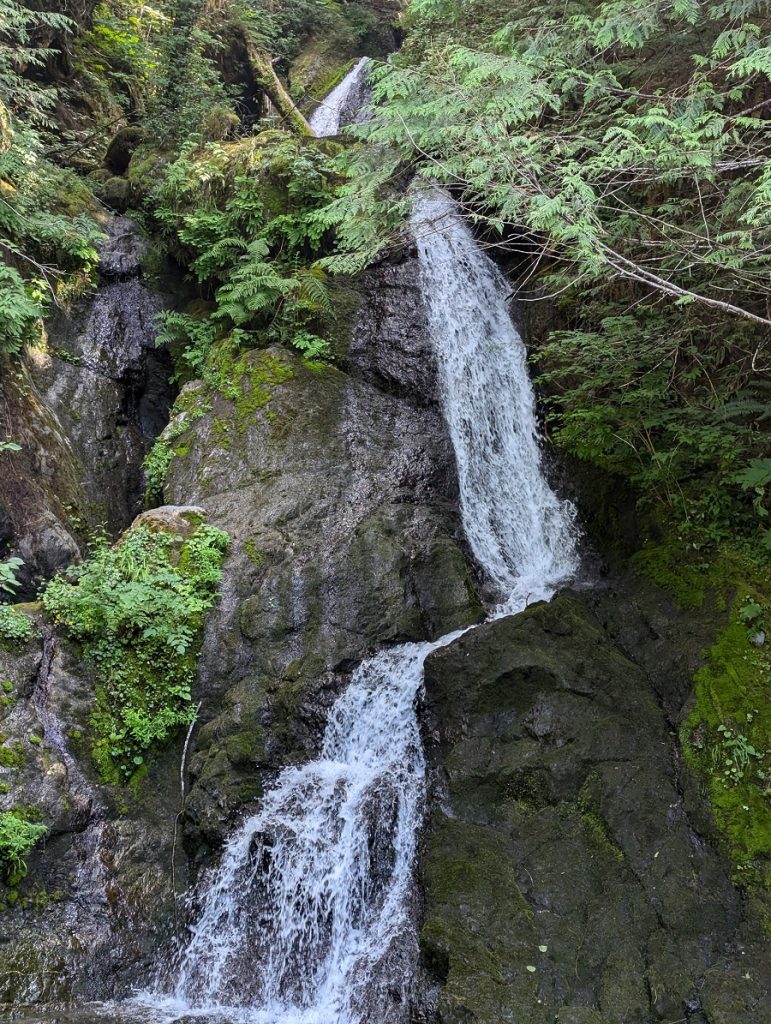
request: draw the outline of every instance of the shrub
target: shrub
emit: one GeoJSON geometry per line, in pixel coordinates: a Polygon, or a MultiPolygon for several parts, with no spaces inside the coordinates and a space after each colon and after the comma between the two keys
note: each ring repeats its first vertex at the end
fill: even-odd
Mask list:
{"type": "Polygon", "coordinates": [[[33,636],[35,631],[33,622],[22,612],[13,607],[6,605],[0,605],[0,647],[16,647],[28,642],[33,636]]]}
{"type": "Polygon", "coordinates": [[[84,657],[96,667],[99,679],[92,718],[94,761],[105,780],[115,783],[126,781],[144,763],[149,750],[167,740],[178,727],[192,721],[191,687],[196,663],[196,646],[205,613],[213,604],[229,539],[223,531],[202,524],[186,539],[140,526],[128,532],[115,547],[101,540],[88,560],[50,582],[43,596],[44,608],[69,635],[83,645],[84,657]]]}
{"type": "Polygon", "coordinates": [[[26,875],[27,869],[25,858],[33,847],[48,832],[45,825],[29,821],[21,811],[15,809],[7,812],[0,812],[0,878],[13,885],[26,875]]]}

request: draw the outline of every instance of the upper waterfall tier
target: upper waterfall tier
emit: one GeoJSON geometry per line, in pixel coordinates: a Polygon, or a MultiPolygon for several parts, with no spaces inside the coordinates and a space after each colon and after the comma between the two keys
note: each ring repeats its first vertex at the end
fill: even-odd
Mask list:
{"type": "Polygon", "coordinates": [[[365,76],[365,70],[369,62],[369,57],[362,57],[351,69],[342,80],[319,104],[309,120],[309,124],[317,136],[322,137],[333,136],[339,131],[343,112],[362,82],[365,76]]]}

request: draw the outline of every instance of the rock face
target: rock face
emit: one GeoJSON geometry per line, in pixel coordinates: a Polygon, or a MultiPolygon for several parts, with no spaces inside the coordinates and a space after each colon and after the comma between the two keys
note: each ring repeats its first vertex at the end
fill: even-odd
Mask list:
{"type": "Polygon", "coordinates": [[[159,328],[155,319],[164,306],[164,296],[145,287],[139,274],[146,246],[132,221],[117,216],[108,222],[109,237],[101,248],[99,269],[101,284],[93,298],[73,314],[53,322],[49,329],[49,344],[54,355],[38,374],[47,402],[62,425],[83,470],[83,485],[91,510],[91,520],[102,521],[114,535],[126,526],[141,509],[143,488],[142,461],[167,421],[174,391],[169,382],[171,366],[168,354],[154,347],[159,328]]]}
{"type": "Polygon", "coordinates": [[[204,506],[209,521],[232,534],[232,554],[226,566],[220,605],[210,618],[201,663],[202,726],[190,765],[193,780],[185,821],[186,843],[194,857],[219,842],[236,809],[262,791],[263,779],[289,761],[306,758],[315,751],[329,705],[359,660],[384,644],[433,637],[481,618],[481,610],[462,547],[457,511],[453,456],[441,415],[432,400],[428,370],[417,383],[411,371],[428,348],[412,263],[397,270],[405,285],[400,294],[401,314],[385,311],[383,295],[396,288],[393,267],[380,270],[383,287],[371,280],[355,325],[346,372],[307,363],[278,348],[248,355],[234,372],[241,395],[234,401],[192,385],[182,397],[186,411],[167,428],[173,436],[185,425],[164,493],[168,500],[204,506]]]}
{"type": "MultiPolygon", "coordinates": [[[[436,383],[414,257],[368,271],[340,369],[308,363],[279,347],[233,357],[223,394],[199,381],[187,385],[161,438],[171,454],[162,507],[143,514],[144,525],[185,534],[191,514],[228,531],[232,540],[218,604],[207,621],[194,700],[200,703],[197,728],[155,759],[146,774],[122,792],[99,783],[90,763],[88,738],[95,680],[74,649],[46,630],[19,651],[0,651],[0,681],[7,681],[0,707],[0,810],[34,805],[50,832],[28,857],[29,874],[3,912],[0,1005],[118,997],[153,978],[185,921],[177,896],[194,885],[242,814],[249,812],[281,767],[316,754],[329,707],[362,657],[388,644],[433,638],[482,620],[482,609],[460,529],[453,455],[435,395],[436,383]]],[[[762,961],[746,911],[708,837],[708,821],[677,755],[673,728],[703,635],[661,607],[644,614],[638,587],[569,594],[473,630],[427,659],[424,718],[433,796],[420,867],[424,896],[420,1001],[413,1019],[440,1024],[673,1024],[751,1024],[762,1019],[762,961]]],[[[140,252],[135,235],[116,224],[104,255],[102,291],[58,337],[80,358],[30,370],[16,389],[40,410],[29,432],[36,451],[57,452],[44,477],[85,510],[99,503],[117,530],[135,514],[139,460],[164,418],[169,394],[153,384],[150,322],[159,305],[136,277],[140,252]]],[[[77,543],[65,525],[63,546],[77,543]]]]}
{"type": "MultiPolygon", "coordinates": [[[[221,600],[208,622],[198,670],[199,726],[189,748],[186,801],[180,818],[179,774],[184,738],[154,763],[133,790],[117,793],[95,780],[89,761],[87,735],[94,681],[68,646],[60,642],[41,657],[39,641],[6,658],[0,670],[20,679],[12,720],[2,726],[6,745],[26,744],[29,731],[43,740],[29,747],[24,765],[2,773],[10,788],[0,807],[37,802],[50,836],[32,852],[19,904],[3,916],[11,954],[0,959],[0,1002],[104,998],[151,979],[174,924],[174,886],[182,892],[210,862],[228,831],[285,762],[305,759],[316,750],[330,704],[362,656],[390,642],[433,637],[482,617],[458,528],[453,457],[442,419],[429,393],[418,394],[409,376],[427,346],[416,287],[402,295],[403,315],[372,305],[365,294],[355,326],[349,372],[305,363],[281,348],[249,353],[231,368],[237,397],[227,397],[196,383],[187,386],[165,435],[175,447],[164,496],[171,506],[191,506],[232,535],[231,554],[224,568],[221,600]],[[45,905],[45,942],[35,942],[41,926],[33,894],[45,905]],[[404,368],[388,361],[392,350],[405,352],[404,368]],[[358,339],[367,336],[369,357],[358,339]]],[[[144,514],[143,523],[167,523],[191,510],[171,507],[144,514]]],[[[407,265],[399,271],[406,286],[411,272],[407,265]]]]}
{"type": "Polygon", "coordinates": [[[80,556],[83,535],[100,525],[116,536],[141,509],[143,489],[142,460],[166,422],[175,391],[169,382],[171,368],[168,354],[154,347],[158,329],[155,318],[166,302],[163,296],[144,287],[139,273],[146,246],[132,221],[115,217],[106,223],[109,236],[101,247],[100,287],[71,314],[62,313],[48,326],[48,350],[31,350],[23,363],[8,368],[0,385],[0,403],[12,439],[21,445],[21,452],[0,452],[0,558],[10,553],[25,560],[18,599],[33,599],[39,584],[80,556]]]}
{"type": "Polygon", "coordinates": [[[181,798],[174,782],[178,759],[159,761],[141,787],[121,795],[98,782],[91,767],[87,741],[95,680],[76,652],[45,628],[22,651],[0,651],[0,672],[6,698],[0,706],[0,810],[29,807],[48,828],[46,838],[26,857],[30,873],[18,888],[10,891],[0,884],[3,953],[0,959],[0,1006],[55,1002],[76,995],[96,994],[127,983],[148,961],[157,945],[166,941],[174,921],[174,899],[170,876],[174,839],[173,820],[181,798]]]}
{"type": "Polygon", "coordinates": [[[35,367],[20,363],[6,371],[0,384],[0,405],[6,424],[13,424],[9,435],[21,450],[0,452],[0,558],[11,555],[22,558],[24,565],[18,575],[21,586],[15,597],[22,600],[34,598],[38,583],[50,577],[80,555],[78,521],[87,519],[88,504],[82,484],[82,468],[58,417],[46,402],[36,380],[35,367]]]}
{"type": "Polygon", "coordinates": [[[443,1024],[553,1024],[637,1024],[684,1019],[711,1024],[758,1020],[763,996],[763,958],[745,934],[740,900],[717,853],[695,827],[694,809],[686,796],[674,739],[649,678],[604,633],[585,599],[565,593],[548,605],[536,605],[520,615],[484,625],[431,656],[426,663],[426,699],[435,795],[422,866],[426,897],[422,947],[437,1021],[443,1024]]]}

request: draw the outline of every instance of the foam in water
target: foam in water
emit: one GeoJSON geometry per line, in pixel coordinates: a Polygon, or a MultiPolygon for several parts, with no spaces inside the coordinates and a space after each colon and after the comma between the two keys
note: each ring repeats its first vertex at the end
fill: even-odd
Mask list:
{"type": "Polygon", "coordinates": [[[358,84],[363,74],[369,58],[363,56],[346,75],[338,85],[319,104],[309,119],[309,123],[316,136],[323,137],[335,135],[339,131],[341,113],[352,91],[358,84]]]}
{"type": "MultiPolygon", "coordinates": [[[[425,804],[425,765],[416,711],[426,656],[460,636],[462,630],[431,643],[403,645],[362,662],[331,714],[318,760],[283,771],[258,813],[246,820],[228,843],[221,862],[201,894],[202,910],[180,959],[175,979],[165,993],[145,994],[138,1002],[153,1008],[155,1021],[198,1015],[264,1024],[362,1024],[376,1013],[379,1024],[403,1024],[409,1017],[409,990],[418,952],[413,894],[416,846],[425,804]]],[[[413,221],[440,378],[442,404],[457,458],[463,522],[472,550],[499,595],[494,618],[520,609],[531,599],[547,598],[577,570],[572,508],[553,494],[541,470],[532,387],[527,376],[525,348],[507,313],[508,283],[476,245],[450,197],[436,189],[417,201],[413,221]]]]}
{"type": "Polygon", "coordinates": [[[527,372],[525,347],[507,309],[510,286],[493,262],[479,249],[451,197],[435,188],[418,199],[413,215],[431,331],[439,371],[442,406],[456,456],[463,526],[473,553],[502,599],[499,613],[515,612],[531,601],[550,597],[558,585],[577,571],[572,504],[558,500],[543,474],[537,436],[534,393],[527,372]]]}

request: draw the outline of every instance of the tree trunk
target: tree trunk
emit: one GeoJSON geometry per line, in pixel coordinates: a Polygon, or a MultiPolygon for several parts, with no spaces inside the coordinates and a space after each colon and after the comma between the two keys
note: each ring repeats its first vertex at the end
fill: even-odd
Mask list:
{"type": "Polygon", "coordinates": [[[303,115],[296,106],[291,97],[276,74],[269,55],[256,49],[252,45],[247,45],[248,58],[256,82],[261,85],[284,120],[301,134],[313,136],[314,132],[303,115]]]}

